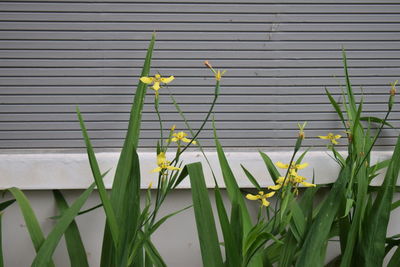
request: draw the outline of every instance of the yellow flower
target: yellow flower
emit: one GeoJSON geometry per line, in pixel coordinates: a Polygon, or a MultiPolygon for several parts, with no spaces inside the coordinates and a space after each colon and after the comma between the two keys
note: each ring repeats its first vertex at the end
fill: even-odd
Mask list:
{"type": "Polygon", "coordinates": [[[216,71],[208,61],[207,59],[205,62],[204,60],[204,65],[210,69],[214,74],[215,75],[215,79],[218,81],[220,81],[223,74],[224,75],[226,71],[227,70],[225,70],[221,72],[220,70],[216,71]]]}
{"type": "Polygon", "coordinates": [[[270,202],[265,199],[272,197],[275,193],[276,192],[271,192],[267,194],[266,195],[263,191],[259,191],[257,195],[247,194],[246,197],[247,199],[252,200],[261,200],[263,206],[264,206],[268,207],[270,204],[270,202]]]}
{"type": "MultiPolygon", "coordinates": [[[[284,184],[285,186],[289,183],[295,188],[295,192],[298,192],[297,188],[299,184],[300,184],[306,187],[314,187],[317,185],[306,182],[305,183],[306,178],[297,174],[297,169],[303,169],[309,165],[305,163],[303,164],[298,164],[291,167],[287,178],[281,176],[276,180],[276,184],[272,186],[269,186],[268,189],[273,190],[279,190],[284,184]]],[[[276,165],[280,168],[286,169],[290,166],[288,164],[284,164],[280,162],[277,162],[276,165]]]]}
{"type": "MultiPolygon", "coordinates": [[[[191,140],[185,137],[188,136],[185,132],[181,131],[182,132],[174,133],[172,134],[173,138],[169,139],[173,142],[178,142],[182,141],[190,144],[191,140]]],[[[196,141],[194,141],[191,143],[196,144],[196,141]]]]}
{"type": "Polygon", "coordinates": [[[308,122],[304,122],[301,126],[298,122],[299,132],[299,138],[304,139],[305,137],[304,129],[307,123],[308,122]]]}
{"type": "Polygon", "coordinates": [[[398,82],[398,80],[394,81],[396,82],[390,83],[391,84],[390,95],[393,96],[396,94],[396,86],[398,82]]]}
{"type": "Polygon", "coordinates": [[[148,189],[151,189],[153,184],[153,182],[150,182],[148,186],[148,189]]]}
{"type": "Polygon", "coordinates": [[[227,70],[222,71],[222,73],[219,69],[218,71],[214,72],[215,73],[215,77],[217,81],[220,81],[223,74],[224,75],[226,71],[227,70]]]}
{"type": "MultiPolygon", "coordinates": [[[[279,177],[276,181],[276,185],[272,186],[268,186],[268,189],[272,190],[276,190],[275,191],[280,189],[283,185],[283,183],[285,179],[285,177],[279,177]]],[[[289,181],[289,177],[287,180],[286,178],[285,185],[287,185],[289,181]]]]}
{"type": "Polygon", "coordinates": [[[336,140],[341,138],[343,136],[339,135],[335,135],[332,133],[328,133],[328,135],[326,136],[318,136],[319,138],[327,140],[330,140],[331,143],[335,145],[339,144],[338,143],[336,140]]]}
{"type": "MultiPolygon", "coordinates": [[[[309,165],[308,163],[298,164],[293,164],[292,162],[291,171],[292,169],[296,170],[300,170],[305,168],[309,165]]],[[[275,163],[275,164],[278,168],[287,169],[289,168],[289,164],[285,164],[278,161],[278,162],[275,163]]]]}
{"type": "Polygon", "coordinates": [[[175,79],[174,76],[171,76],[167,78],[163,78],[160,74],[157,74],[153,77],[141,77],[140,80],[141,81],[146,84],[153,84],[153,86],[151,88],[156,91],[156,94],[161,87],[160,84],[162,83],[167,84],[171,82],[175,79]]]}
{"type": "Polygon", "coordinates": [[[166,159],[165,152],[160,152],[157,156],[157,163],[158,167],[152,170],[152,172],[162,172],[165,170],[181,170],[180,168],[172,166],[170,166],[170,161],[167,161],[166,159]]]}

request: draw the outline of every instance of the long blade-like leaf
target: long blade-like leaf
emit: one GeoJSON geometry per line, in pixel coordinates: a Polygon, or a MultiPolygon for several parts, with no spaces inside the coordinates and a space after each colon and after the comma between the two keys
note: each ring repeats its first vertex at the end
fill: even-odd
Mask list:
{"type": "Polygon", "coordinates": [[[257,190],[261,191],[261,188],[259,184],[252,174],[241,164],[241,166],[248,179],[257,189],[257,190]]]}
{"type": "Polygon", "coordinates": [[[389,262],[388,263],[387,267],[396,267],[400,266],[400,246],[398,246],[391,258],[389,262]]]}
{"type": "Polygon", "coordinates": [[[187,169],[189,174],[191,185],[193,204],[201,251],[203,266],[212,267],[212,266],[219,267],[224,267],[221,252],[219,245],[218,237],[213,214],[205,182],[201,162],[197,162],[187,165],[187,169]]]}
{"type": "Polygon", "coordinates": [[[78,107],[77,109],[77,113],[80,123],[81,128],[85,142],[90,165],[92,172],[103,206],[108,224],[109,224],[115,247],[117,247],[118,243],[118,227],[114,211],[111,205],[111,203],[107,194],[103,180],[97,160],[88,134],[81,114],[78,107]]]}
{"type": "MultiPolygon", "coordinates": [[[[82,267],[89,266],[87,259],[86,253],[81,237],[78,227],[74,219],[66,230],[64,235],[69,256],[71,266],[78,266],[82,267]]],[[[61,214],[66,211],[69,207],[67,202],[59,190],[53,190],[53,194],[55,198],[59,210],[60,210],[61,214]]]]}
{"type": "MultiPolygon", "coordinates": [[[[41,228],[34,212],[29,202],[24,193],[20,190],[16,188],[11,188],[7,190],[15,197],[15,198],[20,208],[26,224],[29,233],[36,252],[39,252],[42,246],[45,241],[45,238],[41,228]]],[[[51,260],[51,255],[47,262],[46,262],[40,266],[54,266],[54,264],[51,260]]]]}
{"type": "MultiPolygon", "coordinates": [[[[132,187],[128,186],[128,184],[135,185],[133,184],[140,185],[140,180],[135,181],[131,184],[130,180],[140,178],[140,176],[132,177],[135,171],[132,171],[132,163],[135,156],[139,141],[142,111],[147,89],[147,85],[139,80],[130,114],[128,129],[122,150],[118,162],[112,188],[110,200],[118,223],[123,225],[127,219],[128,221],[128,216],[133,218],[132,224],[137,225],[137,220],[140,215],[140,202],[135,202],[133,206],[129,206],[125,205],[128,192],[127,193],[128,188],[133,197],[136,198],[140,190],[136,188],[136,192],[132,192],[132,187]],[[129,207],[129,211],[125,210],[129,207]]],[[[101,263],[101,267],[106,267],[113,266],[114,249],[112,243],[110,224],[106,223],[103,242],[101,263]]],[[[149,76],[151,61],[154,47],[155,37],[154,33],[148,47],[146,56],[140,77],[149,76]]],[[[126,237],[129,239],[132,237],[126,237]]]]}
{"type": "Polygon", "coordinates": [[[10,199],[12,200],[3,201],[5,202],[0,203],[0,212],[2,211],[12,204],[17,200],[13,199],[10,199]]]}
{"type": "Polygon", "coordinates": [[[226,258],[226,262],[227,266],[235,267],[233,266],[239,266],[242,261],[240,256],[240,250],[238,246],[241,246],[241,244],[235,241],[234,234],[231,227],[225,207],[223,202],[221,193],[219,188],[217,186],[214,190],[215,196],[215,200],[217,209],[222,232],[224,238],[224,242],[226,258]]]}
{"type": "Polygon", "coordinates": [[[274,164],[270,158],[269,159],[268,155],[260,151],[259,152],[267,168],[270,175],[274,182],[279,178],[280,174],[276,168],[274,164]]]}
{"type": "Polygon", "coordinates": [[[4,265],[3,255],[2,244],[2,217],[3,213],[1,211],[0,214],[0,267],[3,267],[4,265]]]}
{"type": "Polygon", "coordinates": [[[394,191],[399,174],[400,168],[400,136],[399,136],[388,168],[384,180],[383,184],[378,193],[370,212],[367,216],[363,229],[363,238],[359,248],[361,253],[360,257],[362,265],[367,267],[370,266],[380,266],[382,265],[385,253],[385,243],[388,223],[390,217],[391,207],[394,191]]]}
{"type": "Polygon", "coordinates": [[[63,215],[56,224],[40,248],[32,264],[32,267],[41,267],[46,265],[50,260],[63,234],[64,234],[68,227],[77,215],[81,208],[84,204],[94,189],[96,184],[92,184],[89,188],[85,190],[79,198],[75,200],[71,207],[66,210],[63,215]]]}
{"type": "Polygon", "coordinates": [[[320,210],[310,228],[307,235],[303,246],[300,252],[296,266],[299,267],[320,266],[323,262],[321,250],[327,242],[332,224],[339,207],[340,201],[338,201],[338,197],[345,187],[350,174],[350,164],[347,164],[341,171],[337,180],[334,184],[327,198],[322,205],[320,210]]]}

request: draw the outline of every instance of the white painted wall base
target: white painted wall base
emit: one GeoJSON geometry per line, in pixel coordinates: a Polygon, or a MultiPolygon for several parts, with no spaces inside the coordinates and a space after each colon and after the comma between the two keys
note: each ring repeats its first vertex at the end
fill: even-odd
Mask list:
{"type": "MultiPolygon", "coordinates": [[[[1,176],[0,189],[15,187],[23,189],[83,189],[88,187],[93,180],[86,154],[67,154],[56,153],[52,154],[0,154],[0,170],[1,176]]],[[[272,181],[258,152],[227,152],[226,155],[231,166],[241,187],[252,187],[251,183],[247,180],[240,166],[241,163],[256,177],[262,186],[272,185],[272,181]]],[[[339,170],[337,165],[325,151],[310,151],[302,161],[311,164],[308,168],[301,171],[301,175],[311,179],[314,168],[316,183],[327,183],[335,180],[339,170]]],[[[139,152],[142,181],[141,187],[146,189],[150,182],[155,182],[158,176],[150,171],[156,167],[156,154],[151,152],[139,152]]],[[[96,153],[102,171],[111,170],[104,180],[106,187],[111,187],[119,153],[96,153]]],[[[202,161],[208,187],[214,187],[211,173],[201,153],[197,152],[185,152],[181,159],[186,163],[202,161]]],[[[216,152],[205,152],[222,186],[223,184],[216,152]]],[[[292,152],[267,152],[273,161],[289,162],[292,152]]],[[[381,161],[390,157],[392,152],[379,151],[373,153],[373,162],[381,161]]],[[[185,180],[178,188],[190,188],[189,180],[185,180]]],[[[375,184],[380,184],[380,177],[375,180],[375,184]]],[[[170,154],[166,157],[171,159],[174,155],[170,154]]]]}

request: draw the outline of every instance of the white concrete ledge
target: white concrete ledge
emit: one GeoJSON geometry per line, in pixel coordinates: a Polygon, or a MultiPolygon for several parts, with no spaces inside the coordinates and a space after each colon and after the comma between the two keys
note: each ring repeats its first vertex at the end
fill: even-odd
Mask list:
{"type": "MultiPolygon", "coordinates": [[[[88,187],[93,180],[86,154],[63,154],[59,153],[49,154],[0,154],[0,188],[17,187],[23,189],[83,189],[88,187]]],[[[240,164],[244,165],[256,178],[262,186],[272,185],[272,181],[258,152],[227,152],[226,155],[240,186],[245,187],[252,187],[241,169],[240,164]]],[[[323,151],[310,151],[303,161],[310,164],[308,168],[299,172],[303,176],[308,177],[311,181],[313,170],[315,170],[315,178],[317,183],[327,183],[336,180],[339,168],[336,163],[323,151]]],[[[142,181],[141,187],[146,188],[150,182],[155,183],[158,175],[150,172],[156,167],[156,154],[151,152],[139,152],[142,181]]],[[[103,172],[111,168],[110,172],[104,179],[107,189],[111,187],[117,161],[119,153],[96,153],[100,167],[103,172]]],[[[185,152],[181,159],[186,163],[202,161],[208,187],[212,188],[214,185],[210,170],[200,152],[185,152]]],[[[216,152],[207,152],[206,154],[210,161],[218,180],[223,186],[223,179],[221,175],[216,152]]],[[[279,161],[286,163],[290,160],[292,152],[266,152],[274,162],[279,161]]],[[[392,152],[379,151],[373,153],[373,162],[381,161],[390,157],[392,152]]],[[[188,178],[181,183],[180,188],[189,188],[190,184],[188,178]]],[[[378,177],[373,184],[380,184],[382,177],[378,177]]]]}

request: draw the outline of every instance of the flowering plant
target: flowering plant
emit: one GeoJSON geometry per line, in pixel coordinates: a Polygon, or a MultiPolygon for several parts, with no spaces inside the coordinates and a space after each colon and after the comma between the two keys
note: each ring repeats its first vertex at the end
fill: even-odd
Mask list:
{"type": "Polygon", "coordinates": [[[347,154],[338,151],[336,147],[342,135],[330,133],[326,136],[318,136],[329,141],[328,148],[340,169],[337,180],[333,184],[315,185],[316,180],[313,176],[311,184],[305,177],[299,175],[298,171],[305,168],[309,164],[301,162],[306,156],[308,149],[296,158],[305,137],[305,123],[299,126],[299,133],[292,156],[288,164],[278,162],[274,164],[267,154],[259,152],[275,185],[265,189],[261,187],[254,176],[242,165],[242,169],[249,180],[255,187],[257,193],[248,193],[244,196],[238,185],[215,132],[215,142],[231,210],[230,220],[222,198],[221,191],[217,182],[214,190],[219,222],[224,242],[225,258],[222,254],[210,201],[207,197],[201,163],[194,163],[187,166],[192,187],[193,202],[200,241],[204,266],[294,266],[298,267],[321,266],[382,266],[385,256],[389,267],[400,266],[400,250],[399,235],[387,237],[387,229],[391,211],[400,206],[400,201],[393,202],[393,196],[400,169],[400,135],[398,138],[392,157],[384,161],[372,164],[371,153],[383,127],[387,126],[392,127],[387,120],[394,104],[395,88],[397,82],[392,83],[388,104],[388,109],[384,119],[363,115],[363,96],[358,104],[350,82],[346,56],[343,50],[343,57],[346,88],[342,93],[343,103],[339,104],[327,89],[326,93],[341,121],[348,139],[347,154]],[[340,243],[341,253],[329,262],[326,257],[327,246],[331,241],[340,243]],[[256,221],[253,223],[244,198],[259,202],[259,211],[256,221]],[[382,185],[377,187],[370,184],[384,168],[387,168],[382,185]],[[318,193],[324,186],[329,191],[325,194],[318,193]],[[287,170],[282,176],[276,167],[287,170]],[[388,253],[394,249],[393,257],[388,253]],[[379,124],[375,129],[374,124],[379,124]]]}

